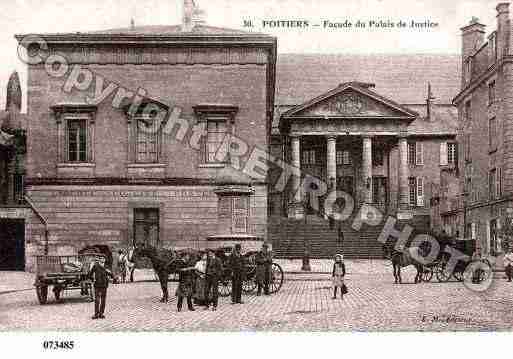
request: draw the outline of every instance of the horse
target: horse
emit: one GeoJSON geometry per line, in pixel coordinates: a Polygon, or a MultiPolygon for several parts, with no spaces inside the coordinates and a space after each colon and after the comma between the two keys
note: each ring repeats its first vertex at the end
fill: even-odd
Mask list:
{"type": "Polygon", "coordinates": [[[393,268],[393,272],[395,280],[395,284],[402,284],[401,268],[406,267],[413,265],[417,271],[414,282],[416,284],[422,282],[422,278],[423,268],[422,264],[415,260],[408,249],[398,250],[386,247],[388,250],[389,259],[391,260],[393,268]]]}
{"type": "Polygon", "coordinates": [[[119,257],[118,262],[120,269],[121,279],[122,283],[125,283],[128,276],[130,277],[130,282],[134,282],[134,273],[135,267],[134,254],[135,248],[130,248],[127,253],[123,252],[119,257]]]}
{"type": "Polygon", "coordinates": [[[158,249],[152,246],[146,245],[136,247],[133,253],[134,257],[146,257],[150,259],[153,268],[158,277],[163,294],[160,302],[168,302],[169,297],[168,288],[168,282],[169,274],[175,272],[180,265],[180,256],[176,251],[160,248],[158,249]]]}

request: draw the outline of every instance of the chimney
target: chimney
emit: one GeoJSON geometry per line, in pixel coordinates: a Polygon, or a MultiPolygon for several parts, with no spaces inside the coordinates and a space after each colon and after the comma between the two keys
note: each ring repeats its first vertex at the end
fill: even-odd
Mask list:
{"type": "Polygon", "coordinates": [[[428,92],[426,100],[427,112],[426,120],[430,122],[434,113],[434,100],[437,99],[433,96],[432,92],[431,85],[432,84],[428,83],[428,92]]]}
{"type": "Polygon", "coordinates": [[[479,18],[473,17],[470,22],[467,26],[461,28],[462,36],[462,52],[461,50],[462,58],[462,89],[470,78],[471,74],[467,73],[466,63],[469,57],[474,54],[477,49],[481,47],[484,42],[485,29],[485,25],[479,23],[479,18]]]}
{"type": "Polygon", "coordinates": [[[509,27],[510,23],[509,16],[509,3],[501,3],[496,6],[497,14],[497,41],[496,39],[497,55],[499,59],[508,53],[510,40],[509,39],[510,35],[510,31],[509,27]]]}
{"type": "Polygon", "coordinates": [[[192,31],[194,26],[193,21],[193,16],[195,5],[193,0],[184,0],[183,9],[182,28],[182,32],[190,32],[192,31]]]}

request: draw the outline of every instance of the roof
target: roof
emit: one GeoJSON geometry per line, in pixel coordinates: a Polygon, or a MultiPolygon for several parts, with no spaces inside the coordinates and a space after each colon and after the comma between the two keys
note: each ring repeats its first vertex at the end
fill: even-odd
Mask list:
{"type": "Polygon", "coordinates": [[[420,116],[408,126],[408,132],[413,135],[456,135],[458,131],[457,130],[458,117],[457,108],[451,105],[434,105],[432,108],[431,118],[428,122],[426,119],[427,113],[427,107],[425,103],[424,105],[410,105],[409,108],[419,113],[420,116]]]}
{"type": "Polygon", "coordinates": [[[191,32],[182,32],[182,25],[150,25],[148,26],[136,26],[132,28],[119,28],[95,31],[87,32],[84,34],[105,35],[113,35],[117,34],[122,35],[178,35],[182,34],[221,35],[262,35],[264,34],[233,29],[202,25],[196,25],[193,27],[191,32]]]}
{"type": "Polygon", "coordinates": [[[303,104],[297,106],[282,114],[283,117],[293,116],[312,106],[349,89],[356,91],[366,96],[374,99],[394,109],[403,115],[412,118],[418,115],[410,109],[398,104],[391,100],[384,97],[369,89],[371,84],[365,84],[358,82],[345,82],[347,83],[342,83],[335,88],[303,104]]]}
{"type": "Polygon", "coordinates": [[[461,59],[459,55],[435,55],[425,54],[419,55],[393,54],[279,54],[277,60],[277,72],[276,105],[298,105],[316,97],[330,89],[334,88],[343,82],[357,81],[374,83],[376,92],[387,98],[403,105],[412,104],[423,104],[427,95],[427,85],[431,83],[433,94],[437,103],[451,104],[452,99],[460,90],[460,77],[461,59]]]}

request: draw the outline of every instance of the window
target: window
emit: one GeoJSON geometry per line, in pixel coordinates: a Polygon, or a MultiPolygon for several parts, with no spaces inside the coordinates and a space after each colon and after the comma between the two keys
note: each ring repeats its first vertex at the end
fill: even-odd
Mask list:
{"type": "Polygon", "coordinates": [[[248,233],[249,204],[249,196],[242,195],[232,196],[223,195],[219,197],[218,208],[218,212],[219,220],[226,223],[231,229],[232,233],[248,233]]]}
{"type": "Polygon", "coordinates": [[[87,119],[73,119],[67,121],[67,162],[87,162],[87,119]]]}
{"type": "Polygon", "coordinates": [[[384,151],[381,149],[375,149],[374,151],[373,149],[372,159],[373,165],[376,166],[383,166],[384,162],[384,151]]]}
{"type": "Polygon", "coordinates": [[[158,156],[158,147],[159,145],[158,140],[160,129],[152,126],[150,122],[142,118],[137,118],[136,133],[137,131],[136,140],[136,163],[157,163],[159,159],[158,156]]]}
{"type": "Polygon", "coordinates": [[[20,174],[14,174],[13,179],[14,184],[13,189],[13,197],[14,201],[20,203],[24,201],[24,175],[20,174]]]}
{"type": "Polygon", "coordinates": [[[200,104],[192,106],[198,122],[204,123],[208,135],[202,137],[201,141],[200,161],[201,165],[217,167],[221,167],[230,160],[230,141],[226,141],[226,136],[231,136],[235,135],[234,130],[235,117],[238,110],[237,106],[226,104],[200,104]]]}
{"type": "Polygon", "coordinates": [[[411,207],[415,207],[416,205],[416,181],[414,177],[410,177],[409,180],[409,203],[411,207]]]}
{"type": "Polygon", "coordinates": [[[63,168],[68,168],[77,165],[81,166],[85,169],[86,162],[92,169],[94,166],[94,158],[95,115],[97,109],[95,105],[75,103],[73,104],[59,104],[50,107],[54,115],[57,126],[57,149],[58,173],[63,168]]]}
{"type": "Polygon", "coordinates": [[[351,152],[347,150],[337,150],[336,155],[336,161],[337,165],[351,165],[351,152]]]}
{"type": "Polygon", "coordinates": [[[424,181],[422,177],[409,177],[409,202],[411,207],[424,207],[424,181]]]}
{"type": "Polygon", "coordinates": [[[351,152],[347,150],[344,150],[343,153],[343,164],[346,165],[350,165],[351,163],[351,152]]]}
{"type": "Polygon", "coordinates": [[[468,82],[470,81],[472,77],[473,65],[473,59],[474,58],[470,57],[466,60],[465,65],[465,81],[468,82]]]}
{"type": "Polygon", "coordinates": [[[408,163],[411,165],[423,165],[423,143],[421,142],[411,142],[409,143],[408,144],[408,163]]]}
{"type": "Polygon", "coordinates": [[[497,149],[497,131],[496,118],[494,117],[489,120],[489,127],[488,125],[489,133],[489,151],[493,151],[497,149]]]}
{"type": "Polygon", "coordinates": [[[336,153],[336,164],[338,165],[342,165],[343,163],[343,151],[337,150],[336,153]]]}
{"type": "Polygon", "coordinates": [[[457,144],[455,143],[447,143],[447,164],[452,165],[456,164],[457,148],[457,144]]]}
{"type": "Polygon", "coordinates": [[[137,245],[143,244],[152,246],[157,247],[159,243],[159,209],[155,208],[134,208],[134,244],[137,245]]]}
{"type": "Polygon", "coordinates": [[[415,161],[416,153],[415,143],[408,143],[408,154],[407,152],[408,159],[408,163],[411,165],[415,165],[416,159],[415,161]]]}
{"type": "Polygon", "coordinates": [[[471,160],[471,134],[469,133],[467,134],[465,134],[465,161],[470,162],[471,160]]]}
{"type": "Polygon", "coordinates": [[[208,120],[207,123],[207,135],[205,152],[206,156],[206,163],[223,163],[227,160],[224,158],[217,160],[216,155],[217,151],[221,149],[221,146],[227,133],[227,126],[226,121],[208,120]]]}
{"type": "Polygon", "coordinates": [[[463,119],[467,122],[470,122],[472,118],[472,108],[471,101],[469,100],[464,103],[463,119]]]}
{"type": "Polygon", "coordinates": [[[495,102],[495,81],[491,81],[488,85],[488,104],[491,105],[495,102]]]}
{"type": "Polygon", "coordinates": [[[304,150],[302,153],[302,164],[307,165],[315,165],[316,163],[316,150],[314,149],[310,149],[308,150],[304,150]]]}
{"type": "Polygon", "coordinates": [[[497,173],[496,169],[493,169],[489,171],[489,199],[492,200],[496,199],[497,193],[497,173]]]}

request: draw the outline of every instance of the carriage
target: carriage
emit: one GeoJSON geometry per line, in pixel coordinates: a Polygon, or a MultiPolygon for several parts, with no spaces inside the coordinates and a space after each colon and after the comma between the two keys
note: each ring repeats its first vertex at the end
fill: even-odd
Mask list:
{"type": "Polygon", "coordinates": [[[92,282],[88,275],[90,269],[92,264],[98,257],[104,255],[99,253],[88,253],[90,254],[66,255],[39,255],[35,256],[36,270],[35,287],[38,300],[41,305],[47,303],[48,294],[48,290],[51,285],[56,300],[59,301],[64,290],[80,290],[81,295],[85,297],[90,301],[94,301],[94,294],[92,282]]]}
{"type": "MultiPolygon", "coordinates": [[[[242,287],[243,292],[247,294],[254,292],[257,288],[256,275],[256,256],[259,251],[251,251],[244,254],[245,264],[244,279],[242,287]]],[[[219,294],[226,297],[231,294],[231,273],[228,264],[229,255],[231,254],[232,247],[223,247],[215,250],[216,255],[220,258],[223,264],[223,272],[219,284],[219,294]]],[[[284,274],[283,270],[279,264],[273,262],[271,265],[271,270],[269,288],[271,294],[279,291],[283,284],[284,278],[284,274]]]]}
{"type": "MultiPolygon", "coordinates": [[[[228,262],[233,247],[220,247],[213,250],[215,255],[220,259],[223,267],[223,271],[219,283],[219,295],[223,297],[227,297],[231,295],[231,290],[232,286],[231,281],[231,273],[228,262]]],[[[244,279],[242,289],[244,293],[248,294],[253,292],[257,289],[256,274],[256,261],[255,261],[258,251],[250,251],[243,255],[245,263],[244,279]]],[[[284,274],[283,270],[279,264],[273,262],[271,266],[271,273],[269,287],[270,293],[276,293],[281,289],[284,279],[284,274]]],[[[205,251],[200,251],[193,249],[184,249],[176,251],[180,257],[186,253],[194,255],[196,260],[199,260],[205,251]]],[[[174,281],[178,281],[178,276],[177,272],[171,272],[169,275],[169,280],[174,281]]],[[[156,272],[154,277],[158,280],[156,272]]]]}
{"type": "MultiPolygon", "coordinates": [[[[440,282],[448,282],[452,277],[458,281],[463,281],[466,268],[471,262],[482,262],[486,267],[492,268],[489,262],[486,258],[472,259],[468,261],[459,260],[451,273],[448,269],[451,254],[445,251],[448,246],[449,246],[465,255],[469,258],[472,258],[475,251],[475,241],[468,239],[446,236],[448,235],[440,235],[438,236],[433,236],[437,241],[439,245],[439,253],[437,258],[432,263],[422,266],[422,280],[426,282],[430,282],[434,276],[440,282]]],[[[485,280],[487,275],[484,270],[477,271],[475,280],[481,282],[485,280]]]]}

